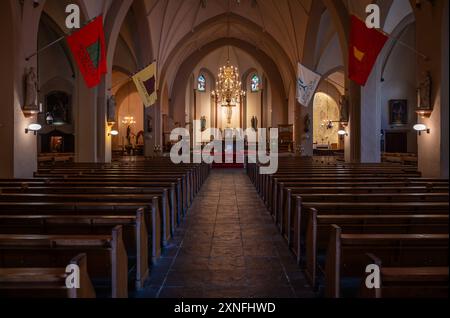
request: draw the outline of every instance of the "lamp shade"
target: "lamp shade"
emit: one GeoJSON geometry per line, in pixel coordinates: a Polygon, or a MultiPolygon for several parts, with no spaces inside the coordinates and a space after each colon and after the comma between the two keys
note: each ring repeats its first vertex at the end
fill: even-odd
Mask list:
{"type": "Polygon", "coordinates": [[[415,124],[417,125],[413,125],[415,126],[413,127],[415,131],[419,131],[420,132],[425,131],[429,128],[424,124],[415,124]]]}
{"type": "Polygon", "coordinates": [[[111,136],[115,136],[119,135],[119,132],[116,130],[111,130],[110,134],[111,136]]]}
{"type": "Polygon", "coordinates": [[[34,123],[32,125],[31,123],[28,127],[28,130],[31,131],[36,132],[34,131],[38,131],[42,129],[42,126],[40,124],[34,123]]]}
{"type": "Polygon", "coordinates": [[[347,132],[344,130],[342,129],[338,131],[338,135],[342,136],[347,135],[347,132]]]}

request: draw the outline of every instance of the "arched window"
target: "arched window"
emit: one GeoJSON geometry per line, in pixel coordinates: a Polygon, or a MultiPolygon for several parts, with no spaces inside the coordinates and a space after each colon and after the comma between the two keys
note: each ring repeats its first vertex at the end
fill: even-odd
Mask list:
{"type": "Polygon", "coordinates": [[[205,92],[206,90],[206,79],[204,75],[202,73],[198,78],[198,84],[197,88],[199,92],[205,92]]]}
{"type": "Polygon", "coordinates": [[[255,73],[251,79],[251,91],[254,92],[259,92],[260,88],[260,79],[258,75],[256,74],[255,73]]]}

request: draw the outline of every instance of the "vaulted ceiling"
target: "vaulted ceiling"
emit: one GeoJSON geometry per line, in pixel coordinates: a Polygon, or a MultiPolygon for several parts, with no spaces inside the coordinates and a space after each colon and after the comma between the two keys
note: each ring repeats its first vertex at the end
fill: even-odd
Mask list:
{"type": "MultiPolygon", "coordinates": [[[[334,73],[339,67],[343,69],[345,64],[341,49],[342,38],[338,36],[338,27],[334,20],[336,13],[326,9],[331,5],[360,16],[364,16],[366,6],[374,1],[366,0],[194,0],[135,0],[131,10],[124,21],[120,33],[120,47],[128,46],[129,56],[133,58],[135,65],[139,65],[139,50],[143,47],[135,44],[139,41],[136,34],[146,32],[146,47],[148,55],[157,60],[161,79],[171,87],[183,62],[197,52],[201,55],[204,47],[213,42],[227,38],[237,40],[235,43],[247,43],[272,59],[280,71],[287,95],[295,77],[296,63],[304,60],[304,55],[310,53],[315,56],[310,66],[323,73],[334,73]],[[143,30],[142,24],[135,23],[138,19],[145,20],[147,30],[143,30]],[[318,21],[318,27],[314,29],[311,21],[318,21]],[[309,37],[314,37],[314,42],[307,41],[309,37]]],[[[405,7],[410,7],[410,0],[376,0],[382,9],[382,18],[389,32],[396,25],[393,18],[405,15],[405,7]]],[[[114,0],[78,0],[89,19],[98,14],[106,15],[117,5],[114,0]]],[[[51,16],[64,16],[63,4],[69,0],[46,0],[47,3],[59,4],[54,6],[46,6],[56,14],[51,16]],[[63,13],[58,15],[55,10],[63,13]]],[[[124,3],[133,1],[119,0],[124,3]]]]}

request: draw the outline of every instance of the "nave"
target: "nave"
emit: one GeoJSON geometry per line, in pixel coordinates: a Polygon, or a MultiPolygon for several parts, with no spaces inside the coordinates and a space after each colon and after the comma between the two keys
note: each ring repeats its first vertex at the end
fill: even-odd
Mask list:
{"type": "Polygon", "coordinates": [[[43,298],[156,299],[144,303],[164,304],[161,298],[184,297],[290,298],[295,312],[304,313],[298,298],[448,298],[449,111],[448,90],[448,4],[445,0],[4,0],[0,0],[0,97],[0,298],[43,298]],[[228,153],[236,162],[220,162],[228,153]]]}
{"type": "Polygon", "coordinates": [[[247,164],[246,170],[212,170],[209,165],[175,165],[166,158],[121,162],[109,165],[87,164],[58,164],[42,166],[32,179],[0,179],[0,292],[2,297],[139,298],[304,298],[316,297],[337,298],[423,298],[448,296],[448,179],[423,178],[415,167],[396,164],[351,164],[295,157],[281,158],[280,170],[274,175],[259,175],[260,164],[247,164]],[[80,272],[81,289],[67,288],[66,264],[78,265],[80,272]],[[373,290],[365,283],[367,276],[366,267],[375,265],[380,269],[381,286],[373,290]]]}
{"type": "Polygon", "coordinates": [[[255,189],[243,170],[213,170],[187,215],[185,222],[176,232],[173,240],[162,256],[160,263],[154,267],[148,285],[143,293],[138,293],[138,297],[183,298],[309,298],[315,295],[275,226],[270,215],[257,194],[255,189]]]}

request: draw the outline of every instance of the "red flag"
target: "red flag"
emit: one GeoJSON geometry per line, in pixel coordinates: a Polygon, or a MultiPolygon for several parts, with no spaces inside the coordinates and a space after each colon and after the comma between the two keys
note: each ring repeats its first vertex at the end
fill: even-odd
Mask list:
{"type": "Polygon", "coordinates": [[[100,83],[102,75],[107,73],[106,56],[106,49],[102,15],[91,22],[78,31],[69,36],[67,40],[69,46],[88,87],[92,88],[96,86],[100,83]]]}
{"type": "Polygon", "coordinates": [[[376,62],[377,58],[384,46],[388,38],[387,36],[375,29],[371,29],[367,28],[366,24],[355,16],[351,15],[351,29],[349,45],[349,78],[362,86],[365,85],[376,62]]]}

